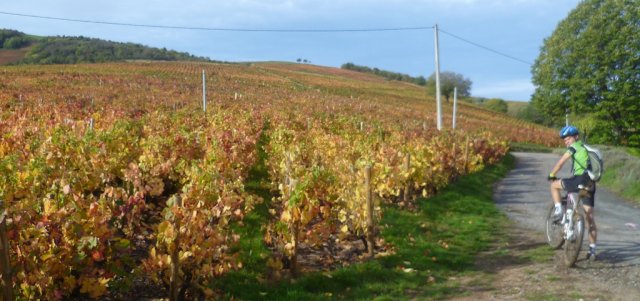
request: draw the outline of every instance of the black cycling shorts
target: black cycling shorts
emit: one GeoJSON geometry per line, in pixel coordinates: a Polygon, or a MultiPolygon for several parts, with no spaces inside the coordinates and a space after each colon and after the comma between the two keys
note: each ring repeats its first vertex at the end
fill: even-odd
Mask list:
{"type": "Polygon", "coordinates": [[[571,193],[576,193],[580,192],[579,185],[589,186],[590,184],[591,187],[587,196],[582,197],[583,204],[591,207],[595,207],[595,197],[596,187],[595,183],[591,182],[590,177],[586,174],[574,176],[570,178],[562,179],[561,183],[564,190],[571,193]]]}

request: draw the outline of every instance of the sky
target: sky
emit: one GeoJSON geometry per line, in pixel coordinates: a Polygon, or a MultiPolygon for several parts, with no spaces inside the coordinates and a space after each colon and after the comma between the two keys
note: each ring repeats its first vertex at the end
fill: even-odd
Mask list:
{"type": "Polygon", "coordinates": [[[433,28],[437,23],[440,70],[458,73],[472,81],[472,96],[510,100],[528,101],[535,88],[531,82],[531,66],[537,57],[545,39],[551,35],[558,24],[579,4],[579,0],[283,0],[150,0],[146,1],[126,0],[97,1],[65,0],[22,0],[5,2],[0,5],[0,28],[13,29],[29,34],[43,36],[83,36],[121,42],[129,42],[186,52],[216,60],[236,62],[257,61],[287,61],[306,60],[316,65],[338,67],[347,62],[417,76],[429,77],[435,70],[435,32],[433,28]],[[54,18],[154,26],[130,26],[68,21],[12,15],[18,14],[54,18]],[[423,28],[411,30],[358,31],[353,30],[417,28],[423,28]],[[323,30],[348,30],[327,32],[323,30]]]}

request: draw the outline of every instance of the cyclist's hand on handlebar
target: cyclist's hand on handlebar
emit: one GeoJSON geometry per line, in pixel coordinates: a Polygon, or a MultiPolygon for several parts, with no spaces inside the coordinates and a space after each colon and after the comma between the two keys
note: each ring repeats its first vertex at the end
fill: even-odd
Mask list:
{"type": "Polygon", "coordinates": [[[559,179],[553,174],[549,174],[547,180],[549,181],[553,181],[559,179]]]}

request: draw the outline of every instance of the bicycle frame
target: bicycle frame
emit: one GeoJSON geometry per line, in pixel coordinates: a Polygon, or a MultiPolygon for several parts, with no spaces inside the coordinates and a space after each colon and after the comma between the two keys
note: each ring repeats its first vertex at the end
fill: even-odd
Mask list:
{"type": "Polygon", "coordinates": [[[566,202],[566,208],[561,222],[564,226],[564,239],[570,241],[575,240],[574,233],[574,225],[573,221],[574,215],[573,213],[581,209],[582,199],[580,198],[578,193],[569,193],[565,196],[566,202]]]}

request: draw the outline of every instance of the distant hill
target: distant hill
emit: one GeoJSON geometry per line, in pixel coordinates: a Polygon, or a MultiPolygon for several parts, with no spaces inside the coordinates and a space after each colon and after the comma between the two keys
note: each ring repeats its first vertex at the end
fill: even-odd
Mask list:
{"type": "Polygon", "coordinates": [[[210,61],[209,58],[195,56],[188,53],[150,47],[139,44],[108,41],[94,38],[56,36],[58,37],[41,37],[29,35],[15,30],[5,29],[0,29],[0,64],[65,64],[111,62],[130,60],[190,61],[210,61]]]}

